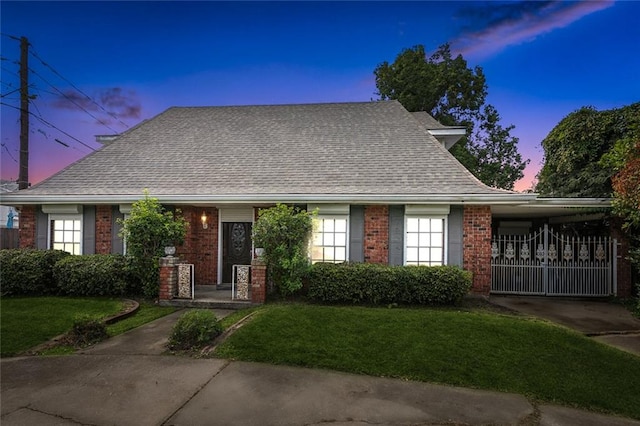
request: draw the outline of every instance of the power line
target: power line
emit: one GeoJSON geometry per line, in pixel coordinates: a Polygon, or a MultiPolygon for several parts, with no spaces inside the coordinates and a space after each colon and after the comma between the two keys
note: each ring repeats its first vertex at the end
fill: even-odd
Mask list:
{"type": "MultiPolygon", "coordinates": [[[[31,115],[46,125],[57,130],[65,135],[70,138],[74,140],[94,152],[98,151],[97,150],[78,139],[66,132],[39,116],[29,111],[29,115],[31,115]]],[[[0,102],[1,105],[3,105],[19,110],[21,109],[12,105],[7,104],[3,102],[0,102]]]]}
{"type": "Polygon", "coordinates": [[[18,163],[17,159],[14,157],[10,151],[5,143],[0,143],[1,146],[5,149],[7,153],[10,157],[15,163],[18,163]]]}
{"type": "Polygon", "coordinates": [[[31,72],[36,75],[61,95],[86,113],[94,119],[115,133],[119,133],[118,131],[110,127],[110,126],[90,112],[72,98],[60,90],[52,84],[41,75],[37,72],[31,68],[31,72]]]}
{"type": "Polygon", "coordinates": [[[42,59],[39,56],[32,48],[30,51],[31,55],[38,59],[42,64],[48,68],[55,74],[69,84],[77,91],[84,96],[90,101],[101,109],[113,118],[119,121],[123,125],[128,128],[130,127],[116,116],[116,115],[111,112],[107,111],[103,106],[99,104],[70,81],[63,76],[56,70],[42,59]]]}

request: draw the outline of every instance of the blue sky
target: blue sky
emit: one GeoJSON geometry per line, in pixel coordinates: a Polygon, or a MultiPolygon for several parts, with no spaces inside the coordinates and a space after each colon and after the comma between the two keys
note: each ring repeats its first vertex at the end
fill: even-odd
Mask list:
{"type": "Polygon", "coordinates": [[[470,66],[483,67],[489,88],[488,100],[501,113],[503,125],[515,124],[512,134],[520,139],[519,150],[531,163],[517,189],[528,189],[543,160],[540,142],[563,117],[584,105],[606,110],[640,101],[640,56],[637,52],[640,45],[640,1],[536,2],[266,2],[1,2],[1,45],[1,178],[16,179],[18,172],[18,95],[13,92],[18,86],[19,43],[11,36],[27,36],[33,48],[29,60],[32,101],[30,181],[38,182],[99,147],[93,135],[118,133],[173,106],[267,104],[366,101],[377,99],[373,69],[383,61],[392,62],[401,50],[422,43],[429,53],[448,41],[454,53],[462,53],[470,66]]]}

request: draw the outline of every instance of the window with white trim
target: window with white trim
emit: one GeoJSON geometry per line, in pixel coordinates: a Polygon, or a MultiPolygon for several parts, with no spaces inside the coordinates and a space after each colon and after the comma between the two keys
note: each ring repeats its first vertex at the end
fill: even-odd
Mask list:
{"type": "Polygon", "coordinates": [[[405,265],[419,265],[436,266],[445,264],[446,221],[445,217],[406,217],[405,230],[405,265]]]}
{"type": "Polygon", "coordinates": [[[49,246],[52,249],[65,251],[75,255],[82,255],[82,218],[80,214],[76,215],[49,215],[49,227],[50,231],[49,246]]]}
{"type": "Polygon", "coordinates": [[[321,262],[330,262],[337,263],[347,261],[348,221],[348,216],[318,216],[313,219],[313,233],[311,245],[311,259],[312,263],[321,262]]]}

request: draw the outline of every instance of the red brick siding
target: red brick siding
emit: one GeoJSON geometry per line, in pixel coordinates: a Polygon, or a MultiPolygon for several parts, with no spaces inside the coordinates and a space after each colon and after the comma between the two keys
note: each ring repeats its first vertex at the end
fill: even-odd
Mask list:
{"type": "Polygon", "coordinates": [[[19,248],[36,248],[36,212],[37,206],[27,205],[22,207],[19,216],[19,248]]]}
{"type": "Polygon", "coordinates": [[[374,205],[365,207],[364,216],[364,261],[368,263],[375,263],[388,264],[389,252],[389,209],[387,205],[374,205]]]}
{"type": "Polygon", "coordinates": [[[95,244],[95,254],[110,254],[112,247],[112,207],[109,205],[96,205],[95,244]]]}
{"type": "Polygon", "coordinates": [[[180,206],[183,215],[189,224],[184,244],[178,247],[176,254],[187,263],[194,264],[194,277],[196,285],[211,285],[217,283],[218,265],[218,209],[211,207],[206,208],[191,206],[180,206]],[[204,211],[206,213],[208,226],[207,229],[203,229],[201,218],[204,211]]]}
{"type": "Polygon", "coordinates": [[[473,279],[472,292],[485,295],[489,295],[491,282],[491,208],[488,206],[465,206],[463,216],[463,268],[473,273],[473,279]]]}

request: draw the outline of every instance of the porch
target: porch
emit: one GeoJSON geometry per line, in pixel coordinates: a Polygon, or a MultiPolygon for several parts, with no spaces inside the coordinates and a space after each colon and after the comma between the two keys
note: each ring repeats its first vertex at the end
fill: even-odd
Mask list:
{"type": "Polygon", "coordinates": [[[162,306],[171,306],[183,308],[196,308],[219,309],[230,309],[237,310],[249,307],[253,305],[250,299],[251,295],[249,292],[249,300],[241,300],[232,298],[232,290],[231,285],[223,285],[219,286],[213,285],[198,285],[194,287],[193,298],[174,298],[167,300],[161,299],[158,303],[162,306]]]}

